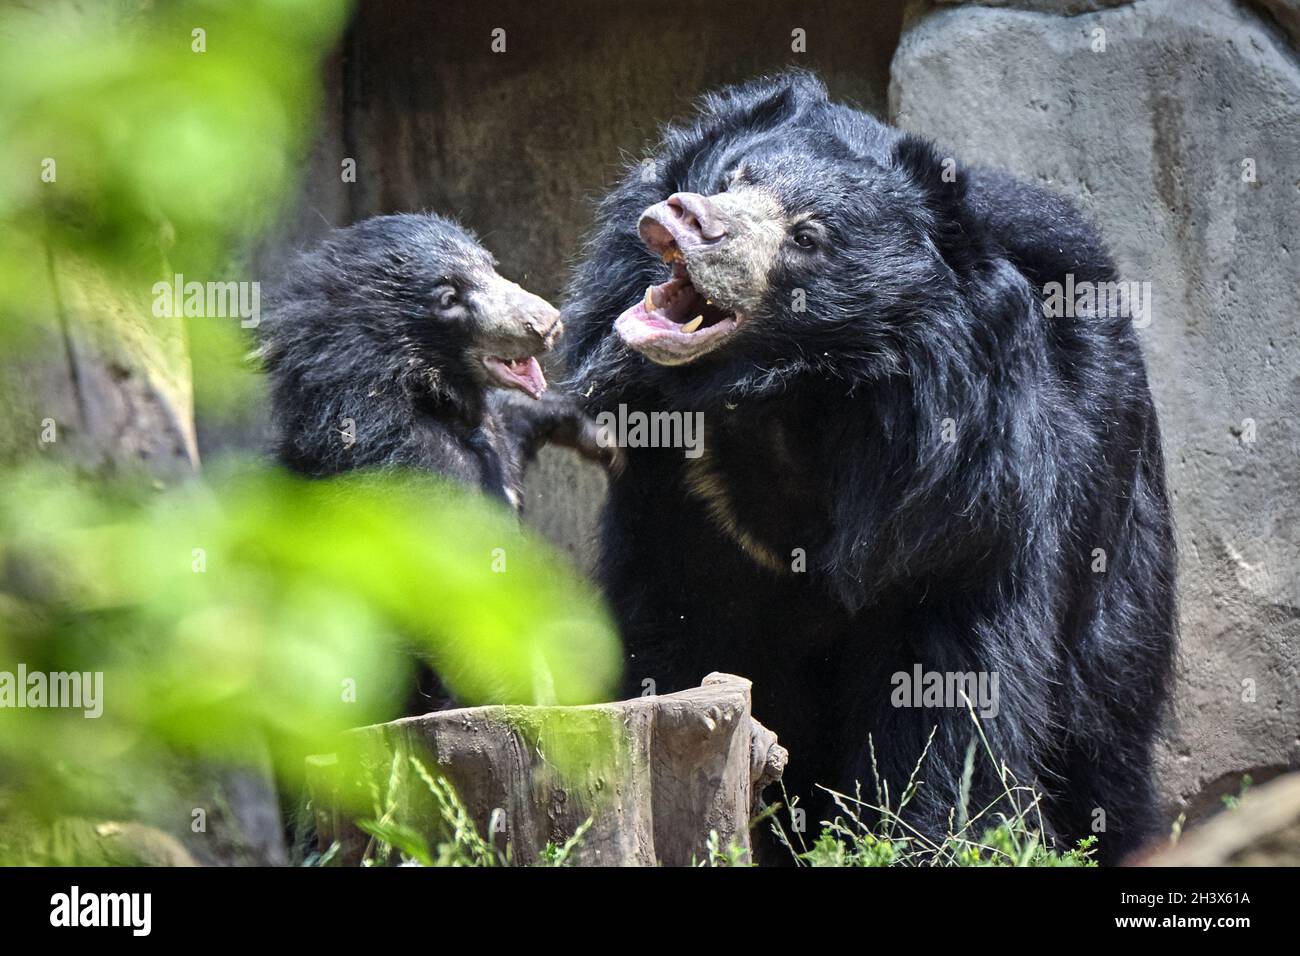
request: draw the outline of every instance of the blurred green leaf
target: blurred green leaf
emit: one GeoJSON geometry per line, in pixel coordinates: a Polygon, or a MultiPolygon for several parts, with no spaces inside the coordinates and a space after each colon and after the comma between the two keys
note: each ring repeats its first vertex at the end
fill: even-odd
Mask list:
{"type": "Polygon", "coordinates": [[[448,686],[467,704],[494,702],[575,704],[607,699],[616,686],[621,661],[614,631],[594,592],[504,510],[469,491],[424,477],[356,475],[331,481],[307,481],[246,466],[146,501],[80,487],[65,474],[40,467],[5,477],[0,486],[0,564],[7,584],[0,599],[0,670],[103,672],[103,717],[56,709],[9,710],[0,721],[0,759],[19,768],[65,761],[111,778],[113,763],[141,748],[165,746],[236,762],[255,762],[267,740],[281,774],[297,778],[304,754],[335,749],[341,730],[391,717],[409,683],[407,641],[429,652],[448,686]]]}
{"type": "Polygon", "coordinates": [[[617,683],[620,656],[611,624],[593,590],[502,508],[427,476],[359,475],[328,482],[304,482],[255,462],[225,462],[198,482],[162,494],[128,475],[109,482],[38,460],[26,407],[29,379],[9,372],[66,366],[69,341],[130,345],[131,372],[205,416],[253,405],[258,383],[243,358],[250,344],[236,320],[157,317],[149,309],[154,283],[175,278],[240,282],[251,241],[284,212],[311,136],[321,61],[342,30],[350,6],[342,0],[107,0],[92,4],[58,1],[0,11],[0,401],[11,412],[0,460],[29,459],[0,469],[0,671],[103,673],[103,716],[50,707],[0,710],[0,817],[127,816],[149,802],[177,751],[211,762],[258,763],[267,753],[291,783],[302,773],[304,754],[331,750],[343,729],[389,718],[407,694],[414,646],[431,656],[445,682],[465,703],[581,703],[608,698],[617,683]]]}

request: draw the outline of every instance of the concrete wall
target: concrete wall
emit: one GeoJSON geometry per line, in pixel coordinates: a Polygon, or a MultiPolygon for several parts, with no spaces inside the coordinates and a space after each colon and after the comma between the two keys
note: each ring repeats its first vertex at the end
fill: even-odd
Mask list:
{"type": "MultiPolygon", "coordinates": [[[[1297,408],[1297,291],[1300,287],[1300,82],[1293,38],[1300,16],[1295,0],[1263,0],[1254,6],[1222,0],[1026,0],[985,5],[912,4],[905,19],[901,2],[616,3],[578,0],[555,12],[553,4],[368,0],[329,69],[324,127],[304,178],[302,207],[262,256],[271,269],[285,248],[367,215],[424,207],[456,215],[480,233],[508,276],[557,299],[590,221],[591,204],[650,139],[658,123],[682,114],[696,94],[793,63],[819,71],[833,93],[936,140],[962,162],[996,164],[1064,191],[1096,216],[1127,278],[1152,283],[1155,319],[1142,333],[1163,423],[1181,545],[1183,647],[1176,719],[1160,764],[1171,810],[1209,808],[1248,771],[1260,780],[1300,761],[1300,552],[1297,408]],[[339,181],[344,156],[358,160],[357,183],[339,181]],[[791,52],[793,29],[806,30],[807,53],[791,52]],[[491,32],[506,30],[506,53],[491,53],[491,32]],[[1240,179],[1246,158],[1255,160],[1255,182],[1240,179]],[[1106,50],[1093,52],[1097,28],[1105,31],[1106,50]]],[[[564,455],[548,453],[531,481],[527,516],[581,565],[588,565],[603,478],[564,455]]]]}

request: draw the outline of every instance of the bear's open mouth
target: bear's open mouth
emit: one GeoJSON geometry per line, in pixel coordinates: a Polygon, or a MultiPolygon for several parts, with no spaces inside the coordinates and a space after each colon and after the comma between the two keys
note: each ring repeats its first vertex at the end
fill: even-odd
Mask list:
{"type": "Polygon", "coordinates": [[[682,253],[673,245],[663,256],[673,267],[672,275],[666,282],[648,287],[642,300],[621,314],[615,322],[615,330],[628,345],[658,364],[669,365],[685,364],[711,351],[737,330],[743,319],[737,311],[725,308],[700,292],[692,282],[682,253]]]}
{"type": "Polygon", "coordinates": [[[515,388],[525,392],[534,399],[539,399],[548,386],[539,363],[535,357],[527,356],[514,359],[508,359],[496,356],[486,356],[483,361],[490,375],[497,383],[507,388],[515,388]]]}

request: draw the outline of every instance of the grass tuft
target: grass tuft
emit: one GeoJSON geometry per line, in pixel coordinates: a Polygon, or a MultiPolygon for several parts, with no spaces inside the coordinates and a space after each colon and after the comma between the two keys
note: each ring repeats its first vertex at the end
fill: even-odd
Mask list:
{"type": "MultiPolygon", "coordinates": [[[[796,830],[792,839],[775,815],[771,826],[779,842],[789,850],[797,865],[822,867],[949,866],[972,867],[1000,866],[1095,867],[1096,835],[1083,838],[1073,848],[1058,849],[1045,837],[1040,807],[1042,796],[1033,787],[1019,782],[1004,762],[997,759],[973,712],[976,731],[965,755],[957,805],[950,810],[947,834],[940,839],[922,832],[909,823],[904,812],[922,785],[920,774],[935,734],[933,730],[900,796],[892,801],[888,781],[880,780],[872,738],[869,743],[876,802],[863,800],[860,783],[851,796],[821,786],[831,797],[839,813],[826,822],[810,846],[796,830]],[[996,769],[1002,793],[986,806],[971,808],[971,787],[977,756],[980,750],[996,769]]],[[[785,801],[792,811],[798,799],[785,801]]]]}

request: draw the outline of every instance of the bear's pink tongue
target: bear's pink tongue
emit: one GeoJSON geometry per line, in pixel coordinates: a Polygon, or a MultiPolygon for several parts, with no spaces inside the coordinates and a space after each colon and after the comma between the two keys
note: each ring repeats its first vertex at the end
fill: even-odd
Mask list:
{"type": "Polygon", "coordinates": [[[539,399],[546,389],[547,384],[540,365],[535,357],[508,360],[490,356],[486,361],[488,369],[498,383],[508,388],[516,388],[525,392],[535,399],[539,399]]]}

